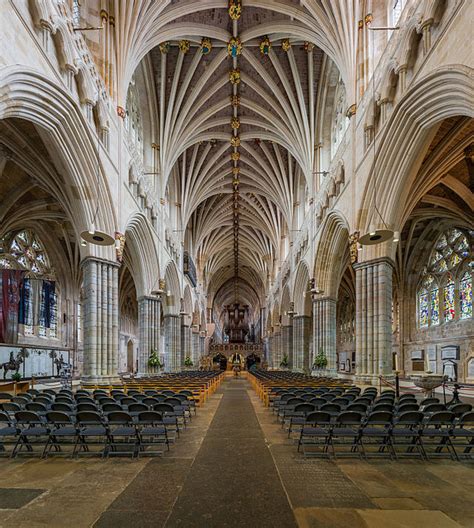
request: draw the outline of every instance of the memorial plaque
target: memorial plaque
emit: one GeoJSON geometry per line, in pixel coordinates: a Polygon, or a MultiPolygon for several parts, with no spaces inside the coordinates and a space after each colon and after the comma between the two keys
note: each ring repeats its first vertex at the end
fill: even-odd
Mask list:
{"type": "Polygon", "coordinates": [[[443,346],[441,349],[441,359],[444,360],[459,360],[459,349],[460,347],[456,345],[450,345],[448,346],[443,346]]]}

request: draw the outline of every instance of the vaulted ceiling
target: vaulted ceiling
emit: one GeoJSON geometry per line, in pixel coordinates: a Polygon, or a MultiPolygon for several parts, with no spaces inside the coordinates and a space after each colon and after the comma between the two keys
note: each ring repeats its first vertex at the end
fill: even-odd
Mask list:
{"type": "Polygon", "coordinates": [[[231,16],[226,2],[201,3],[191,10],[189,2],[173,1],[162,13],[160,34],[172,37],[151,51],[148,59],[152,64],[158,108],[160,160],[164,194],[180,211],[180,221],[201,278],[208,291],[208,298],[214,299],[218,293],[219,305],[234,302],[263,302],[266,286],[279,257],[282,239],[294,229],[295,203],[304,198],[305,188],[311,184],[314,167],[316,100],[324,53],[303,35],[311,36],[310,25],[305,28],[303,20],[311,20],[311,13],[297,0],[285,2],[285,9],[278,3],[261,2],[262,8],[245,4],[241,12],[231,16]],[[292,5],[300,20],[296,21],[287,11],[292,5]]]}

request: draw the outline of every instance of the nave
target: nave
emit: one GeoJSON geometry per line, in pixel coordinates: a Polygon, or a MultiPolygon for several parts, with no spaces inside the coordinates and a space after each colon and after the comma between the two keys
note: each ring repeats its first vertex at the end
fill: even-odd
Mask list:
{"type": "Polygon", "coordinates": [[[158,458],[111,458],[105,461],[90,457],[76,460],[53,455],[44,460],[21,458],[2,461],[2,477],[9,487],[0,489],[1,526],[7,528],[15,526],[44,527],[72,525],[80,527],[203,527],[261,526],[266,527],[338,527],[377,528],[381,526],[413,528],[428,525],[437,528],[470,527],[474,521],[472,508],[474,493],[473,464],[443,459],[426,462],[418,460],[361,459],[357,456],[333,459],[305,458],[297,451],[295,442],[276,420],[271,408],[264,405],[248,379],[229,375],[198,411],[170,450],[158,458]]]}

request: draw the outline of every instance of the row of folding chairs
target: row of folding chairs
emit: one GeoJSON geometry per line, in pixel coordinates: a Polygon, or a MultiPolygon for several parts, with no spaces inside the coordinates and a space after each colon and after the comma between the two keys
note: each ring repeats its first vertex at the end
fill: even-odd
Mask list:
{"type": "Polygon", "coordinates": [[[175,439],[174,431],[169,429],[170,420],[163,413],[147,410],[134,417],[123,411],[115,411],[105,415],[92,411],[78,412],[74,418],[62,411],[48,411],[44,417],[32,411],[18,411],[12,418],[7,412],[0,412],[0,455],[15,457],[22,454],[46,457],[52,453],[69,455],[73,457],[81,455],[91,455],[105,457],[116,455],[130,455],[135,458],[141,455],[161,455],[175,439]]]}
{"type": "Polygon", "coordinates": [[[377,411],[365,416],[361,413],[350,411],[344,411],[335,416],[323,411],[315,411],[306,416],[298,441],[298,451],[302,451],[305,456],[355,456],[367,458],[369,456],[387,456],[391,458],[414,456],[427,460],[433,457],[447,456],[452,459],[471,458],[474,447],[474,412],[470,411],[457,418],[453,412],[449,411],[436,412],[427,417],[421,411],[412,411],[406,412],[397,417],[387,411],[377,411]]]}

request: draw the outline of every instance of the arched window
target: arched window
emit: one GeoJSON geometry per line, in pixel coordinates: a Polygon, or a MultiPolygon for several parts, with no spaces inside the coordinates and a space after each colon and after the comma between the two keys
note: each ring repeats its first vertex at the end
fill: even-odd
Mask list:
{"type": "Polygon", "coordinates": [[[347,108],[346,90],[341,77],[335,89],[335,101],[333,118],[332,122],[331,139],[331,158],[335,155],[345,133],[349,123],[349,119],[346,114],[347,108]]]}
{"type": "Polygon", "coordinates": [[[444,287],[444,318],[446,322],[454,320],[455,316],[455,285],[454,281],[450,275],[449,275],[444,287]]]}
{"type": "Polygon", "coordinates": [[[472,317],[472,268],[473,262],[470,248],[472,244],[473,233],[456,228],[450,228],[439,237],[434,247],[427,267],[421,281],[417,296],[418,320],[418,327],[423,328],[460,319],[467,319],[472,317]]]}
{"type": "Polygon", "coordinates": [[[459,294],[460,296],[460,318],[465,319],[469,318],[473,316],[472,297],[472,273],[469,269],[462,276],[460,282],[459,294]]]}
{"type": "Polygon", "coordinates": [[[126,108],[125,127],[128,133],[128,137],[130,141],[138,150],[141,156],[143,155],[143,131],[142,120],[139,101],[139,96],[133,79],[128,88],[126,103],[126,108]]]}
{"type": "Polygon", "coordinates": [[[19,332],[25,335],[49,338],[58,338],[57,318],[58,310],[58,295],[56,282],[54,276],[54,271],[50,265],[47,254],[41,242],[33,230],[24,230],[14,234],[10,233],[5,236],[1,242],[3,251],[0,255],[0,269],[20,272],[18,316],[19,332]]]}

